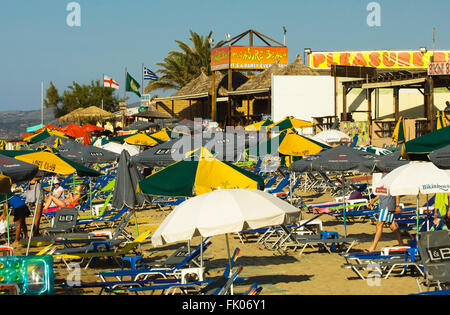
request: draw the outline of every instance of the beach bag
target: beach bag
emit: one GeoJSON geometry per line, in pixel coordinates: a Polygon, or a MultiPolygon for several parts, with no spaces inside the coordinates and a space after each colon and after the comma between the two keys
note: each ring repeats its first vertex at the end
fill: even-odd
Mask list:
{"type": "Polygon", "coordinates": [[[32,204],[36,202],[36,184],[31,184],[33,185],[30,185],[25,195],[26,199],[25,201],[26,203],[30,203],[32,204]]]}
{"type": "Polygon", "coordinates": [[[3,234],[7,232],[7,221],[5,220],[0,220],[0,234],[3,234]]]}

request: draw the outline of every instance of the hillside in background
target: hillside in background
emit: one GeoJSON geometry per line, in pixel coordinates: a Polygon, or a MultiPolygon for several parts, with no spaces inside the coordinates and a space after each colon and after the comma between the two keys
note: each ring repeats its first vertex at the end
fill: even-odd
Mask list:
{"type": "MultiPolygon", "coordinates": [[[[26,133],[27,128],[41,123],[41,110],[23,111],[15,111],[0,111],[0,139],[11,139],[18,138],[22,134],[26,133]]],[[[53,124],[57,122],[54,116],[52,109],[44,109],[44,124],[53,123],[53,124]]]]}

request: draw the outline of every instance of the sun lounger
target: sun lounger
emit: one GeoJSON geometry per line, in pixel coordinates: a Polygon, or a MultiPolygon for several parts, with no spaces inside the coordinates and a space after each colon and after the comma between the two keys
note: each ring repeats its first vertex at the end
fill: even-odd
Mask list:
{"type": "MultiPolygon", "coordinates": [[[[158,267],[142,268],[131,270],[116,270],[95,274],[103,280],[101,281],[107,282],[109,278],[114,278],[119,281],[124,279],[126,277],[130,280],[141,280],[141,278],[145,279],[154,277],[161,278],[165,278],[172,277],[182,279],[185,274],[195,272],[200,275],[199,279],[202,280],[203,278],[203,270],[197,267],[192,268],[188,268],[189,264],[195,260],[199,256],[201,252],[200,245],[191,252],[189,256],[185,257],[182,261],[175,266],[171,267],[158,267]]],[[[211,243],[208,239],[205,243],[203,247],[203,252],[207,249],[211,243]]]]}

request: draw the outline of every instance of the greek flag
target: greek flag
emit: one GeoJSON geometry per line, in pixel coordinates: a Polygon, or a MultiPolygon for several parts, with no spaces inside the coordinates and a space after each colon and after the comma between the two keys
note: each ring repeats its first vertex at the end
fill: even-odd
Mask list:
{"type": "Polygon", "coordinates": [[[154,73],[149,69],[145,67],[144,68],[144,80],[148,80],[157,81],[159,79],[155,73],[154,73]]]}

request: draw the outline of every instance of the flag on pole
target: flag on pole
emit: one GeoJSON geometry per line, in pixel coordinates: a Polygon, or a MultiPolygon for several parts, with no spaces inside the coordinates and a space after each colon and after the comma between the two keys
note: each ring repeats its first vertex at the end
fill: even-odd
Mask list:
{"type": "Polygon", "coordinates": [[[119,85],[115,80],[108,76],[104,75],[103,78],[104,83],[103,86],[105,87],[109,87],[115,89],[119,89],[119,85]]]}
{"type": "Polygon", "coordinates": [[[140,85],[134,78],[130,76],[128,72],[127,71],[126,84],[126,91],[131,92],[133,92],[140,97],[141,97],[141,95],[139,91],[140,85]]]}
{"type": "Polygon", "coordinates": [[[149,69],[145,67],[144,68],[144,80],[148,80],[157,81],[159,79],[157,75],[149,69]]]}

